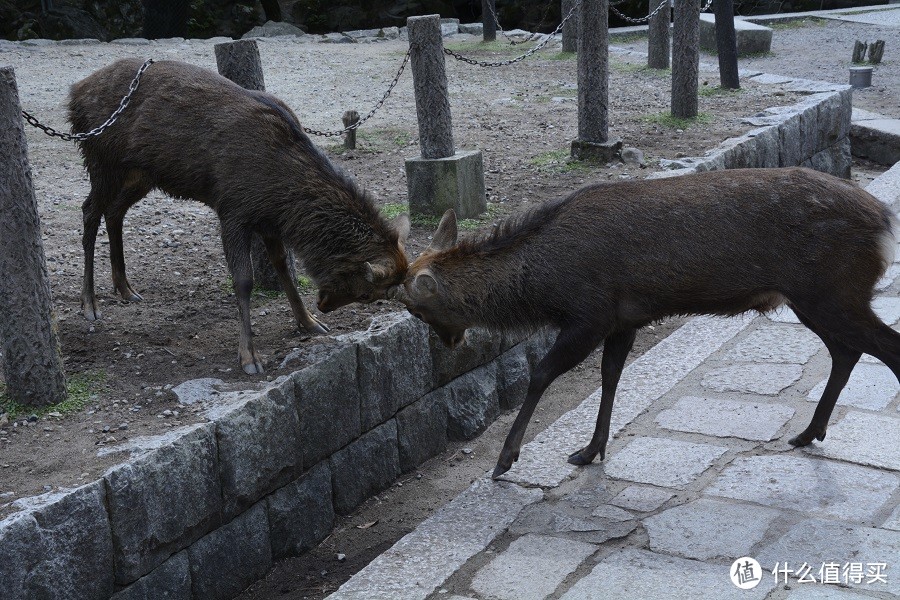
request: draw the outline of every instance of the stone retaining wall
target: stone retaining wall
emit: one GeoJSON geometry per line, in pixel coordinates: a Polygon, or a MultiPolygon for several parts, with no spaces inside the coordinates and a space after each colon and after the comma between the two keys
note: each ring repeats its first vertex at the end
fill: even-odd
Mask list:
{"type": "Polygon", "coordinates": [[[851,157],[850,132],[852,92],[850,86],[783,77],[759,73],[751,75],[753,80],[763,83],[788,83],[788,90],[809,94],[803,101],[790,106],[770,108],[743,121],[758,127],[742,136],[728,139],[702,156],[660,161],[662,168],[672,170],[653,175],[663,177],[693,172],[737,168],[804,166],[845,178],[850,178],[851,157]]]}
{"type": "Polygon", "coordinates": [[[481,433],[502,411],[523,401],[532,368],[552,337],[543,332],[527,339],[470,330],[465,347],[451,352],[422,323],[403,312],[376,319],[368,332],[345,335],[319,362],[274,381],[269,388],[218,410],[213,420],[168,435],[126,463],[111,468],[101,479],[79,488],[20,501],[23,510],[0,522],[0,576],[5,600],[41,598],[86,599],[230,598],[266,573],[274,560],[308,551],[330,534],[335,514],[348,514],[367,498],[389,487],[398,476],[445,450],[448,441],[469,439],[481,433]]]}

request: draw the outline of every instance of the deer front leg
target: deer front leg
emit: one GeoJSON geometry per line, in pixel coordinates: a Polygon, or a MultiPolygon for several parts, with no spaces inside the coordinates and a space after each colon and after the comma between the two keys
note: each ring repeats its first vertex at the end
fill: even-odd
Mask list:
{"type": "Polygon", "coordinates": [[[515,420],[505,441],[491,478],[496,479],[511,468],[512,464],[518,459],[525,431],[540,398],[546,389],[557,377],[581,363],[596,347],[603,339],[609,330],[609,325],[599,325],[580,324],[566,327],[561,330],[551,348],[535,369],[532,374],[525,400],[515,420]]]}
{"type": "Polygon", "coordinates": [[[250,255],[250,231],[241,225],[229,224],[222,222],[222,229],[223,244],[227,263],[234,282],[234,288],[239,311],[239,317],[241,322],[239,346],[239,358],[242,369],[249,375],[260,374],[264,372],[262,361],[253,346],[250,316],[250,301],[253,283],[252,265],[250,255]]]}
{"type": "Polygon", "coordinates": [[[615,393],[627,356],[633,345],[637,330],[632,328],[609,335],[605,340],[601,365],[601,399],[596,426],[592,438],[587,446],[569,456],[568,463],[576,465],[586,465],[591,463],[599,453],[601,461],[605,458],[605,451],[609,436],[611,415],[615,393]]]}
{"type": "Polygon", "coordinates": [[[276,238],[263,236],[267,254],[277,274],[282,287],[285,291],[295,319],[299,327],[311,333],[322,334],[329,332],[329,328],[307,310],[300,297],[295,284],[291,277],[287,262],[286,251],[282,241],[276,238]]]}
{"type": "Polygon", "coordinates": [[[97,206],[101,202],[94,186],[91,190],[82,207],[83,217],[83,233],[82,240],[84,256],[84,267],[82,293],[82,307],[85,318],[89,321],[98,320],[101,316],[95,294],[94,273],[96,239],[103,211],[97,206]]]}

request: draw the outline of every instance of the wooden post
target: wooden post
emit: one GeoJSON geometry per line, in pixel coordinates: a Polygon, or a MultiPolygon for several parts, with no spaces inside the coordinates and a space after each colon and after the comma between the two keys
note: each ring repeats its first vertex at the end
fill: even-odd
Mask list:
{"type": "Polygon", "coordinates": [[[737,46],[734,18],[733,0],[715,0],[713,5],[715,17],[716,40],[720,75],[720,84],[723,89],[740,89],[738,69],[737,46]]]}
{"type": "Polygon", "coordinates": [[[671,115],[678,118],[695,118],[698,114],[699,39],[699,26],[700,0],[679,0],[675,3],[673,33],[672,78],[671,115]]]}
{"type": "MultiPolygon", "coordinates": [[[[218,70],[220,74],[247,89],[265,91],[264,77],[258,48],[255,40],[238,40],[216,44],[214,48],[218,70]]],[[[263,242],[259,235],[254,234],[251,245],[251,255],[254,283],[262,289],[272,291],[280,291],[282,288],[276,272],[269,259],[263,242]]],[[[296,281],[296,271],[295,260],[292,250],[287,250],[287,261],[292,281],[296,281]]]]}
{"type": "Polygon", "coordinates": [[[867,47],[867,43],[857,40],[854,45],[854,48],[852,54],[852,63],[862,63],[866,54],[867,47]]]}
{"type": "Polygon", "coordinates": [[[496,12],[496,5],[495,0],[481,0],[482,8],[483,38],[484,42],[496,41],[497,23],[495,18],[496,12]]]}
{"type": "Polygon", "coordinates": [[[437,14],[417,17],[409,17],[407,21],[410,49],[410,62],[413,74],[414,92],[418,123],[421,154],[422,158],[429,159],[445,158],[453,155],[455,151],[452,133],[451,115],[440,25],[440,18],[437,14]]]}
{"type": "MultiPolygon", "coordinates": [[[[580,15],[581,10],[578,8],[573,16],[563,25],[562,34],[562,52],[573,53],[577,51],[578,43],[578,35],[580,15]]],[[[569,14],[576,3],[576,0],[561,0],[561,18],[565,19],[569,14]]]]}
{"type": "MultiPolygon", "coordinates": [[[[360,118],[358,112],[354,110],[349,110],[344,113],[342,117],[342,121],[345,129],[359,122],[360,118]]],[[[357,129],[353,128],[348,130],[345,135],[344,144],[345,148],[350,149],[356,149],[356,135],[357,129]]]]}
{"type": "Polygon", "coordinates": [[[57,327],[52,308],[51,293],[41,235],[40,222],[27,154],[27,146],[13,67],[1,67],[0,72],[0,171],[3,175],[0,181],[0,336],[7,393],[10,399],[20,404],[37,407],[59,403],[67,398],[57,327]]]}
{"type": "Polygon", "coordinates": [[[885,40],[876,40],[869,45],[868,52],[868,61],[872,64],[878,64],[882,61],[885,44],[885,40]]]}
{"type": "Polygon", "coordinates": [[[656,69],[668,69],[670,65],[670,35],[671,9],[669,5],[670,0],[650,0],[649,8],[651,16],[648,25],[648,67],[656,69]],[[661,8],[657,10],[660,5],[666,5],[661,8]]]}

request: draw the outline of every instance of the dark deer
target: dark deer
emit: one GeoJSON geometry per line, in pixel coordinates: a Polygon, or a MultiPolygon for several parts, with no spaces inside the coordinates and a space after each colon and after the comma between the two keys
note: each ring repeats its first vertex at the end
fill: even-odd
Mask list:
{"type": "MultiPolygon", "coordinates": [[[[91,321],[100,317],[94,290],[94,247],[101,216],[105,219],[109,239],[113,286],[126,301],[141,300],[126,278],[121,227],[127,210],[155,187],[173,197],[194,199],[211,207],[219,217],[226,260],[233,280],[241,321],[239,359],[247,374],[261,373],[264,367],[251,341],[250,298],[253,282],[249,245],[252,232],[262,237],[300,329],[323,334],[328,328],[307,311],[286,266],[285,243],[297,253],[312,281],[319,286],[318,306],[324,313],[354,301],[368,302],[385,296],[386,288],[402,280],[408,263],[402,245],[410,227],[404,216],[395,226],[384,221],[371,199],[345,174],[336,168],[303,132],[294,113],[280,100],[263,92],[247,90],[210,71],[184,63],[163,61],[151,64],[126,110],[107,131],[80,144],[92,188],[83,206],[85,267],[82,300],[85,317],[91,321]]],[[[74,132],[87,132],[100,124],[118,107],[142,61],[129,58],[110,65],[72,86],[68,108],[74,132]]]]}
{"type": "Polygon", "coordinates": [[[880,359],[900,378],[900,335],[880,321],[870,307],[874,286],[894,257],[893,218],[885,206],[868,193],[843,180],[804,168],[716,171],[677,178],[590,185],[559,201],[551,201],[501,226],[486,237],[457,243],[456,220],[451,210],[444,216],[429,248],[410,266],[404,283],[387,294],[405,303],[411,313],[430,325],[444,343],[452,347],[461,342],[468,327],[531,331],[547,325],[560,328],[554,344],[533,372],[526,398],[508,435],[493,474],[495,478],[507,471],[518,457],[525,429],[543,392],[555,378],[576,366],[603,341],[601,404],[595,431],[588,445],[569,456],[569,463],[583,465],[605,455],[615,390],[638,328],[671,315],[708,314],[730,316],[752,310],[767,312],[786,302],[827,347],[833,360],[828,382],[809,426],[789,442],[798,447],[825,438],[827,424],[839,394],[863,351],[880,359]]]}

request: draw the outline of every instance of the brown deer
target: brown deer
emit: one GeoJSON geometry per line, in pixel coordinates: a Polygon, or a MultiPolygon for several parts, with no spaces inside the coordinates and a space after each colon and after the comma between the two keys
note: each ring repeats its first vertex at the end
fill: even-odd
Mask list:
{"type": "MultiPolygon", "coordinates": [[[[300,328],[322,334],[328,328],[307,311],[290,276],[286,262],[285,244],[294,249],[319,291],[318,306],[324,313],[354,301],[365,302],[384,297],[387,287],[402,281],[408,263],[402,244],[410,228],[405,216],[392,225],[383,220],[373,202],[347,175],[334,166],[303,132],[295,114],[282,102],[268,93],[247,90],[208,70],[180,62],[159,61],[149,67],[126,109],[105,133],[82,142],[81,149],[92,188],[83,206],[85,264],[82,301],[85,317],[91,321],[100,317],[94,290],[94,247],[101,216],[106,220],[114,288],[127,301],[141,300],[126,278],[122,235],[123,219],[128,209],[156,187],[172,197],[194,199],[211,207],[219,217],[226,261],[233,279],[241,320],[239,359],[247,374],[263,373],[263,365],[251,341],[250,302],[253,281],[249,247],[252,232],[261,235],[300,328]]],[[[101,124],[119,105],[142,61],[126,58],[100,70],[72,86],[68,113],[74,132],[86,132],[101,124]]]]}
{"type": "Polygon", "coordinates": [[[403,284],[387,294],[403,302],[411,313],[431,326],[443,342],[452,347],[461,342],[468,327],[529,331],[550,325],[560,329],[554,344],[534,370],[526,398],[507,437],[493,475],[498,478],[517,460],[525,429],[543,392],[555,378],[576,366],[603,341],[601,404],[595,431],[588,445],[569,456],[569,463],[583,465],[605,455],[615,390],[638,328],[671,315],[708,314],[730,316],[752,310],[767,312],[786,302],[804,324],[821,338],[832,356],[832,371],[809,426],[789,442],[798,447],[823,438],[837,398],[862,352],[882,360],[900,379],[900,335],[880,321],[870,307],[874,286],[894,257],[893,217],[880,201],[848,182],[804,168],[717,171],[674,178],[591,185],[502,224],[491,235],[458,243],[455,214],[446,212],[429,248],[410,266],[403,284]]]}

